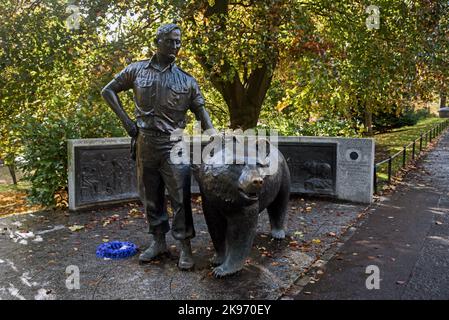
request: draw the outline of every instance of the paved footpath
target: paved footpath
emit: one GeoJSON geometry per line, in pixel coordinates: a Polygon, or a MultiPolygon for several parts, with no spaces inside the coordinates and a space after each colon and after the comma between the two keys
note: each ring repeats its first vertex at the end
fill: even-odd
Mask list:
{"type": "MultiPolygon", "coordinates": [[[[432,150],[417,166],[417,170],[410,171],[393,194],[380,202],[369,215],[364,223],[355,231],[353,235],[320,270],[295,298],[304,300],[327,299],[449,299],[449,133],[445,132],[433,151],[432,150]],[[378,266],[380,273],[379,289],[368,290],[366,286],[367,278],[374,273],[367,273],[366,268],[370,265],[378,266]]],[[[373,283],[371,277],[368,282],[373,283]]]]}

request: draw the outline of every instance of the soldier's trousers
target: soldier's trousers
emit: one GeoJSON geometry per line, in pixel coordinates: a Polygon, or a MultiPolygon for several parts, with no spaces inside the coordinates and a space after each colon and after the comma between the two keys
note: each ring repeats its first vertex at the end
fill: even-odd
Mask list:
{"type": "Polygon", "coordinates": [[[165,191],[165,187],[167,189],[173,213],[173,219],[171,228],[173,237],[178,240],[190,239],[195,236],[191,206],[191,173],[189,164],[174,164],[170,159],[170,151],[177,141],[170,141],[170,135],[154,136],[139,130],[136,146],[137,181],[140,198],[143,203],[149,224],[149,233],[153,234],[162,233],[166,233],[170,230],[169,219],[166,208],[165,191]]]}

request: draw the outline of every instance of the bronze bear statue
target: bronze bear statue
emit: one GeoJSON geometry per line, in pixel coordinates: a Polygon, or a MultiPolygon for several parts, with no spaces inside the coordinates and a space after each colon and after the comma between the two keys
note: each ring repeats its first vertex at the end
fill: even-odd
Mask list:
{"type": "MultiPolygon", "coordinates": [[[[202,198],[202,205],[205,218],[212,241],[216,252],[212,262],[216,266],[213,270],[214,277],[222,277],[236,273],[242,269],[251,250],[257,227],[259,213],[267,209],[271,226],[271,234],[274,239],[285,239],[284,227],[290,193],[290,173],[285,159],[281,153],[271,144],[266,140],[262,140],[266,145],[267,156],[263,162],[253,158],[247,154],[240,158],[240,164],[225,164],[223,160],[226,151],[222,149],[212,156],[211,161],[192,168],[199,185],[202,198]]],[[[259,139],[256,144],[258,148],[260,143],[259,139]]]]}

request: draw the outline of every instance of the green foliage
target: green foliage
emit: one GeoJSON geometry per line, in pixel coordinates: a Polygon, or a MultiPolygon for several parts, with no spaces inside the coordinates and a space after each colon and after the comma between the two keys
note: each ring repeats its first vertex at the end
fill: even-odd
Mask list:
{"type": "Polygon", "coordinates": [[[66,161],[60,161],[66,158],[66,147],[67,136],[74,135],[75,128],[71,123],[57,115],[52,115],[41,120],[34,118],[29,119],[26,123],[23,135],[24,155],[25,161],[21,166],[22,170],[26,173],[26,178],[29,179],[32,185],[29,196],[30,202],[39,202],[45,205],[54,205],[54,200],[53,196],[61,187],[65,185],[67,168],[66,161]]]}
{"type": "Polygon", "coordinates": [[[23,129],[22,140],[24,162],[19,164],[31,184],[28,197],[31,202],[52,206],[56,204],[54,194],[59,191],[67,189],[67,139],[124,136],[124,131],[111,111],[106,112],[101,108],[93,106],[85,106],[77,109],[66,117],[56,112],[47,114],[44,118],[30,117],[23,121],[25,125],[23,129]]]}
{"type": "Polygon", "coordinates": [[[336,113],[330,113],[325,111],[320,114],[313,115],[306,109],[302,109],[302,105],[296,101],[292,101],[288,106],[285,106],[280,110],[276,108],[280,101],[285,102],[282,98],[285,94],[280,82],[275,81],[272,87],[269,91],[258,122],[258,127],[266,129],[276,129],[280,135],[291,136],[341,136],[348,137],[353,136],[358,136],[361,126],[356,120],[346,119],[343,115],[336,113]]]}
{"type": "Polygon", "coordinates": [[[393,108],[393,110],[389,112],[381,112],[375,115],[374,116],[373,124],[376,131],[380,132],[384,132],[392,129],[407,126],[413,126],[417,124],[419,120],[424,119],[431,116],[427,109],[422,109],[415,111],[413,107],[407,107],[402,110],[397,111],[398,108],[393,108]]]}
{"type": "MultiPolygon", "coordinates": [[[[66,30],[67,1],[1,0],[0,8],[0,158],[12,165],[17,157],[25,158],[24,169],[32,184],[31,199],[50,205],[54,203],[53,192],[66,187],[66,141],[70,138],[88,138],[126,135],[120,123],[102,100],[100,90],[115,74],[132,61],[148,58],[154,49],[152,42],[157,27],[162,23],[177,21],[183,29],[183,47],[178,60],[179,65],[198,79],[214,124],[218,128],[256,125],[260,128],[276,128],[283,135],[323,135],[358,136],[364,127],[361,123],[371,114],[377,128],[414,123],[420,116],[405,109],[417,100],[426,100],[449,89],[449,3],[445,1],[410,1],[382,0],[376,1],[286,0],[237,1],[219,0],[182,1],[178,0],[74,0],[69,2],[79,5],[82,15],[79,30],[66,30]],[[366,7],[372,3],[380,7],[380,29],[369,30],[366,26],[366,7]]],[[[120,95],[129,115],[133,114],[132,92],[120,95]]]]}

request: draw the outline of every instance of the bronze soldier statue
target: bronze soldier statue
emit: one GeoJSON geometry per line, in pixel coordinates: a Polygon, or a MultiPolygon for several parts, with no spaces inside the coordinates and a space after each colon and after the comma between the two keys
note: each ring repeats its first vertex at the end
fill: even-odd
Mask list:
{"type": "Polygon", "coordinates": [[[170,229],[165,203],[165,187],[167,189],[173,211],[172,232],[173,237],[180,241],[180,256],[178,265],[181,270],[191,269],[194,265],[190,241],[195,235],[191,207],[190,179],[191,175],[189,164],[175,164],[170,159],[170,151],[179,140],[170,139],[171,134],[186,127],[186,111],[190,109],[201,123],[202,129],[215,131],[209,116],[204,107],[204,99],[195,79],[176,65],[175,60],[181,46],[181,29],[175,24],[167,24],[159,27],[155,40],[157,51],[151,59],[132,63],[115,76],[113,80],[104,87],[102,95],[112,109],[120,119],[124,127],[135,143],[135,154],[139,192],[149,224],[149,231],[153,236],[153,241],[149,248],[140,255],[139,260],[147,263],[157,256],[167,251],[165,235],[170,229]],[[133,88],[134,96],[136,122],[132,121],[123,108],[117,93],[133,88]]]}

